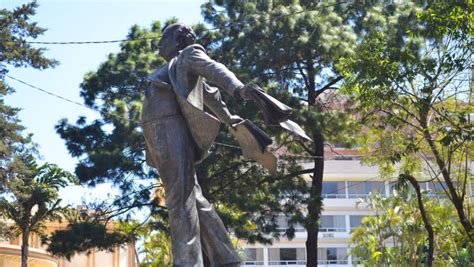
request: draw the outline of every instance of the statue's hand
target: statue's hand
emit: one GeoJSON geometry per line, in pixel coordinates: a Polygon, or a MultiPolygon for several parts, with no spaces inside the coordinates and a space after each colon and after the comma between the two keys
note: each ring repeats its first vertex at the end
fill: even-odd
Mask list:
{"type": "Polygon", "coordinates": [[[237,99],[238,98],[245,100],[253,100],[252,93],[252,92],[256,91],[260,91],[263,92],[263,91],[258,85],[251,83],[245,85],[236,91],[237,95],[237,99]]]}
{"type": "Polygon", "coordinates": [[[233,126],[235,124],[242,122],[243,120],[240,116],[236,115],[231,115],[230,118],[230,124],[228,125],[233,126]]]}

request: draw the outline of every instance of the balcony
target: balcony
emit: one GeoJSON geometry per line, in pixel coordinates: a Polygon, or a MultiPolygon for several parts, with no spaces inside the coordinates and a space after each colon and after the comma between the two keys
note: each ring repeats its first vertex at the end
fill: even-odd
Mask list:
{"type": "MultiPolygon", "coordinates": [[[[21,247],[17,245],[4,244],[0,244],[0,260],[1,266],[20,266],[21,262],[21,247]]],[[[47,267],[58,267],[57,259],[55,259],[48,254],[44,250],[35,248],[30,248],[29,257],[28,262],[30,266],[47,267]]]]}
{"type": "Polygon", "coordinates": [[[344,267],[348,266],[349,262],[348,260],[318,260],[318,266],[331,266],[331,267],[346,266],[344,267]]]}
{"type": "Polygon", "coordinates": [[[243,263],[242,261],[242,266],[261,267],[264,267],[265,266],[264,261],[244,261],[243,263]]]}
{"type": "Polygon", "coordinates": [[[269,261],[269,265],[274,266],[306,266],[306,260],[281,260],[277,261],[269,261]]]}
{"type": "MultiPolygon", "coordinates": [[[[280,260],[276,261],[270,261],[268,262],[268,266],[285,266],[302,267],[306,267],[306,260],[280,260]]],[[[330,267],[346,266],[350,263],[348,260],[319,260],[318,262],[318,266],[332,266],[330,267]]],[[[246,261],[242,263],[242,267],[261,267],[266,266],[263,261],[246,261]]]]}

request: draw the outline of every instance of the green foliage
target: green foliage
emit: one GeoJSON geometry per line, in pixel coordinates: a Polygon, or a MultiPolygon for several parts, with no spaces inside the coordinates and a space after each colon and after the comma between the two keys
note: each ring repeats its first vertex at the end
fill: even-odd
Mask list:
{"type": "Polygon", "coordinates": [[[43,56],[44,49],[31,47],[26,41],[27,38],[36,38],[45,31],[34,22],[29,21],[35,13],[35,9],[39,5],[34,1],[30,3],[20,6],[11,11],[3,8],[0,9],[0,109],[0,135],[1,139],[0,144],[0,179],[4,179],[5,174],[4,168],[12,158],[17,150],[24,150],[29,142],[29,138],[20,133],[25,128],[20,125],[17,117],[18,109],[8,106],[4,104],[4,96],[13,92],[13,88],[9,87],[4,81],[4,76],[8,71],[8,67],[31,67],[39,69],[44,69],[48,67],[54,66],[57,62],[43,56]]]}
{"type": "Polygon", "coordinates": [[[156,232],[146,237],[143,251],[141,251],[145,256],[142,261],[141,266],[145,267],[150,266],[171,266],[172,262],[171,245],[171,239],[168,233],[164,232],[156,232]]]}
{"type": "MultiPolygon", "coordinates": [[[[83,118],[79,118],[75,125],[63,120],[57,126],[57,131],[66,141],[67,146],[72,155],[80,159],[76,169],[76,173],[81,182],[92,186],[109,180],[122,191],[122,195],[110,203],[115,209],[124,211],[122,219],[127,219],[134,208],[147,207],[160,210],[151,201],[153,190],[157,188],[149,185],[154,183],[158,173],[145,165],[144,150],[144,142],[139,122],[141,109],[142,93],[147,85],[147,75],[154,69],[163,64],[163,60],[155,56],[158,39],[123,42],[120,53],[110,55],[107,61],[100,65],[97,71],[86,74],[83,82],[81,94],[87,105],[102,110],[102,118],[89,123],[83,118]]],[[[277,227],[275,217],[279,209],[276,185],[266,184],[269,177],[252,162],[242,160],[240,150],[230,149],[216,145],[213,149],[213,154],[197,167],[197,177],[207,198],[223,210],[217,209],[227,226],[236,230],[240,236],[263,242],[268,242],[267,234],[277,227]],[[254,195],[255,188],[259,188],[261,195],[254,195]],[[259,206],[258,203],[268,207],[259,206]]],[[[152,36],[160,36],[162,25],[157,22],[152,25],[151,30],[143,29],[133,26],[130,31],[129,38],[152,36]]],[[[223,132],[218,138],[217,142],[237,145],[223,132]]],[[[195,32],[199,32],[203,25],[198,25],[195,32]]],[[[175,22],[171,20],[164,24],[175,22]]]]}
{"type": "Polygon", "coordinates": [[[60,200],[58,194],[58,190],[74,180],[73,176],[53,164],[44,164],[39,166],[34,159],[35,145],[31,143],[30,137],[23,134],[24,128],[17,117],[18,109],[7,106],[4,102],[4,96],[13,92],[13,88],[9,87],[3,80],[8,71],[8,67],[32,67],[38,69],[43,69],[54,66],[57,62],[43,56],[44,49],[31,47],[26,40],[30,38],[36,38],[46,31],[30,20],[38,4],[34,1],[16,8],[11,11],[4,8],[0,9],[0,141],[0,220],[14,223],[2,224],[1,231],[2,237],[11,238],[22,235],[22,266],[26,266],[28,258],[28,239],[31,233],[43,234],[44,221],[60,219],[63,208],[59,206],[60,200]]]}
{"type": "MultiPolygon", "coordinates": [[[[340,56],[353,54],[352,46],[356,38],[345,14],[346,6],[329,2],[318,4],[304,1],[288,3],[284,1],[256,3],[232,1],[227,3],[213,2],[204,4],[203,9],[205,19],[215,27],[218,31],[206,31],[203,24],[194,27],[199,37],[199,42],[205,46],[212,57],[230,67],[243,82],[257,81],[264,89],[295,108],[295,118],[311,135],[324,133],[325,138],[320,138],[318,145],[322,148],[325,142],[352,144],[353,140],[347,129],[357,130],[356,124],[350,120],[348,114],[325,106],[330,94],[321,99],[317,96],[340,80],[334,65],[340,56]]],[[[144,165],[144,145],[139,123],[141,94],[147,84],[146,76],[164,62],[155,56],[157,39],[124,42],[119,53],[110,55],[107,61],[100,65],[97,71],[85,75],[81,93],[87,105],[102,110],[102,118],[91,123],[80,117],[74,125],[62,120],[57,127],[57,131],[66,142],[69,152],[80,160],[75,172],[82,183],[93,185],[106,181],[111,181],[122,190],[124,196],[134,195],[114,203],[118,207],[131,207],[133,203],[149,203],[150,199],[130,192],[142,191],[143,187],[134,183],[139,179],[155,178],[158,174],[144,165]]],[[[265,243],[280,235],[276,228],[276,216],[282,213],[293,216],[293,224],[305,220],[304,206],[321,200],[313,185],[313,189],[298,175],[312,172],[321,189],[322,177],[313,169],[301,170],[291,158],[281,164],[281,173],[279,177],[269,177],[263,169],[248,161],[243,160],[241,151],[216,144],[212,149],[213,154],[197,167],[197,177],[205,195],[216,207],[227,227],[232,229],[238,237],[265,243]],[[309,199],[301,197],[310,193],[314,196],[309,199]],[[281,205],[282,198],[288,201],[285,205],[281,205]]],[[[264,128],[293,153],[314,156],[322,163],[322,150],[317,152],[313,143],[305,144],[294,140],[280,130],[264,128]]],[[[232,111],[261,125],[261,121],[256,115],[253,103],[238,103],[224,94],[225,99],[232,111]]],[[[154,23],[149,31],[133,26],[128,37],[160,36],[162,24],[154,23]]],[[[217,138],[216,142],[237,145],[224,130],[217,138]]],[[[317,221],[314,216],[306,218],[307,224],[317,227],[317,221]]],[[[291,238],[295,234],[290,231],[286,235],[291,238]]],[[[343,102],[335,108],[344,107],[343,102]]]]}
{"type": "MultiPolygon", "coordinates": [[[[71,154],[80,159],[75,172],[81,183],[91,186],[110,181],[123,193],[108,202],[100,203],[89,203],[88,208],[94,211],[93,218],[84,222],[80,220],[71,222],[70,226],[62,232],[52,236],[50,250],[55,254],[71,257],[74,253],[94,248],[104,249],[111,248],[119,244],[131,240],[134,235],[134,231],[114,231],[106,232],[105,226],[109,220],[114,219],[130,220],[133,211],[146,207],[151,207],[151,197],[155,188],[152,184],[157,175],[156,171],[146,167],[144,153],[144,141],[140,125],[142,93],[147,85],[147,77],[151,71],[161,65],[164,61],[155,55],[158,39],[161,33],[162,25],[157,22],[152,25],[150,30],[132,26],[128,35],[129,39],[141,39],[137,41],[129,41],[121,44],[121,51],[116,54],[110,54],[107,60],[99,66],[96,72],[87,73],[81,85],[81,95],[84,99],[85,104],[101,111],[102,118],[88,123],[84,117],[80,117],[74,125],[65,120],[60,121],[56,128],[61,137],[66,140],[66,145],[71,154]],[[80,232],[89,228],[93,228],[103,232],[100,239],[85,240],[80,232]],[[56,241],[68,245],[63,247],[54,245],[56,241]],[[68,242],[69,238],[78,242],[68,242]]],[[[161,209],[157,207],[152,209],[161,209]]]]}
{"type": "MultiPolygon", "coordinates": [[[[427,246],[427,237],[417,205],[416,194],[405,189],[401,191],[394,191],[394,195],[384,199],[378,195],[372,195],[361,205],[366,205],[376,213],[372,216],[364,217],[361,225],[353,231],[351,242],[353,247],[351,251],[352,256],[359,260],[363,266],[411,266],[411,264],[422,264],[426,261],[424,252],[427,246]]],[[[451,219],[454,215],[452,207],[448,204],[437,201],[427,195],[425,190],[423,194],[424,204],[433,226],[435,233],[434,265],[439,266],[446,266],[464,261],[467,251],[463,248],[467,241],[460,224],[455,222],[451,219]]]]}
{"type": "Polygon", "coordinates": [[[26,42],[26,38],[36,38],[45,32],[45,30],[37,25],[37,23],[30,21],[30,17],[35,15],[35,10],[38,5],[36,1],[34,1],[16,8],[12,11],[5,9],[0,9],[0,39],[2,44],[0,47],[0,74],[4,75],[7,71],[6,66],[10,65],[14,67],[25,67],[30,66],[39,69],[44,69],[55,65],[57,62],[53,60],[43,57],[44,48],[34,48],[26,42]]]}
{"type": "MultiPolygon", "coordinates": [[[[324,166],[324,144],[329,143],[343,143],[349,146],[354,143],[350,131],[357,131],[357,124],[353,121],[349,112],[350,104],[333,91],[342,78],[335,66],[341,57],[353,54],[357,35],[348,20],[352,4],[338,3],[331,1],[209,1],[202,6],[204,18],[218,30],[212,33],[214,40],[208,44],[214,57],[234,71],[246,82],[254,82],[295,109],[292,119],[302,126],[314,142],[303,142],[292,138],[278,129],[265,129],[281,144],[287,149],[287,154],[300,155],[313,157],[314,167],[299,171],[288,162],[287,168],[278,179],[280,183],[275,196],[289,201],[280,212],[289,215],[291,223],[302,223],[308,231],[308,266],[316,265],[317,223],[322,207],[321,193],[323,177],[322,170],[324,166]],[[311,181],[304,182],[296,177],[304,173],[311,174],[311,181]]],[[[231,107],[244,117],[254,118],[256,110],[248,105],[237,105],[230,100],[231,107]]],[[[290,230],[286,235],[291,238],[293,234],[290,230]]]]}
{"type": "Polygon", "coordinates": [[[154,267],[163,266],[172,266],[172,255],[171,238],[169,234],[168,227],[168,220],[164,219],[159,216],[153,216],[150,222],[140,229],[139,234],[143,239],[144,244],[139,252],[141,254],[144,256],[139,266],[145,267],[150,266],[154,267]]]}
{"type": "Polygon", "coordinates": [[[12,165],[18,166],[18,169],[10,169],[7,177],[4,182],[5,190],[0,198],[0,216],[4,219],[10,220],[15,223],[10,228],[16,236],[25,232],[25,230],[41,234],[44,227],[44,222],[49,220],[51,221],[60,220],[63,208],[59,206],[60,202],[58,190],[75,181],[75,177],[53,164],[46,163],[39,166],[31,155],[23,157],[17,157],[12,165]]]}
{"type": "Polygon", "coordinates": [[[84,222],[79,222],[71,224],[64,230],[57,230],[49,237],[43,240],[44,243],[48,243],[47,251],[53,255],[60,257],[64,257],[69,260],[77,253],[88,252],[92,251],[93,249],[110,251],[127,242],[131,241],[127,235],[117,231],[108,231],[105,225],[86,221],[84,222]]]}
{"type": "Polygon", "coordinates": [[[92,186],[109,180],[126,191],[134,185],[128,175],[147,179],[156,176],[155,172],[145,167],[144,162],[144,144],[140,124],[142,94],[147,84],[147,75],[164,62],[155,55],[157,47],[157,38],[147,38],[161,35],[161,23],[153,23],[151,30],[141,29],[137,26],[133,26],[128,35],[129,39],[142,38],[138,41],[129,41],[121,44],[121,51],[116,54],[110,54],[107,60],[101,64],[96,72],[87,73],[81,85],[81,95],[88,106],[99,109],[104,117],[89,123],[82,117],[78,119],[75,126],[64,119],[56,127],[57,131],[66,142],[67,148],[73,156],[81,158],[76,168],[76,174],[82,183],[87,183],[92,186]]]}
{"type": "Polygon", "coordinates": [[[48,221],[61,221],[65,208],[60,206],[59,189],[74,181],[75,183],[75,177],[53,164],[46,163],[40,166],[36,162],[33,156],[27,153],[16,155],[6,168],[5,175],[2,180],[3,191],[0,195],[0,220],[14,223],[7,224],[3,237],[11,238],[15,237],[22,236],[22,266],[26,266],[28,260],[29,248],[28,240],[32,232],[44,237],[45,223],[48,221]]]}
{"type": "MultiPolygon", "coordinates": [[[[446,183],[447,192],[457,212],[459,219],[472,241],[474,237],[468,210],[466,185],[469,181],[469,162],[472,155],[472,124],[468,118],[472,111],[470,80],[470,70],[472,66],[472,29],[470,24],[474,7],[471,1],[450,1],[446,2],[407,2],[392,9],[379,9],[376,13],[380,16],[377,27],[360,26],[366,31],[357,48],[357,53],[341,60],[338,64],[338,68],[346,78],[343,91],[354,98],[363,118],[366,128],[360,142],[364,145],[368,163],[384,166],[387,173],[395,171],[394,164],[401,164],[400,173],[423,174],[414,176],[437,179],[446,183]]],[[[366,15],[362,22],[369,20],[371,16],[366,15]]]]}

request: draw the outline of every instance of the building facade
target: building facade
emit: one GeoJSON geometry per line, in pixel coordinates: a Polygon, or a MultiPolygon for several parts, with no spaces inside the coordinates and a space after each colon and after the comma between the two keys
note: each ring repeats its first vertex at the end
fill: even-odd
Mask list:
{"type": "MultiPolygon", "coordinates": [[[[323,189],[322,193],[324,205],[320,220],[320,228],[318,246],[318,266],[326,266],[337,267],[358,265],[349,253],[350,240],[352,230],[360,224],[363,217],[374,215],[374,211],[370,210],[361,200],[375,193],[385,196],[391,195],[394,183],[389,181],[381,180],[378,167],[369,167],[361,164],[360,157],[354,156],[339,156],[325,161],[323,189]]],[[[306,266],[306,250],[305,243],[308,235],[302,226],[295,226],[295,237],[291,240],[283,238],[274,241],[272,245],[242,243],[246,256],[243,266],[264,267],[287,266],[301,267],[306,266]]],[[[442,186],[434,182],[422,184],[424,190],[429,190],[435,194],[440,194],[442,186]]],[[[282,216],[279,220],[280,231],[284,232],[287,226],[287,220],[282,216]]]]}

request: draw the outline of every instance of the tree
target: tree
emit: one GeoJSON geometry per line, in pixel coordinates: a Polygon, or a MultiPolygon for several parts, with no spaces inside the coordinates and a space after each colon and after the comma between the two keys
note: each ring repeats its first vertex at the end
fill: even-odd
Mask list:
{"type": "Polygon", "coordinates": [[[425,208],[425,203],[424,205],[421,191],[420,186],[416,178],[409,174],[401,174],[399,177],[400,182],[407,182],[411,184],[415,190],[415,192],[417,199],[418,208],[420,212],[422,220],[423,220],[424,226],[428,235],[428,246],[426,264],[429,267],[431,267],[433,263],[434,251],[434,233],[432,224],[429,218],[425,208]]]}
{"type": "Polygon", "coordinates": [[[171,238],[168,229],[167,220],[163,220],[163,218],[159,216],[154,216],[151,224],[147,224],[142,230],[141,235],[144,239],[143,251],[139,252],[145,255],[144,256],[140,266],[146,267],[147,266],[167,266],[172,265],[172,257],[171,238]]]}
{"type": "Polygon", "coordinates": [[[367,27],[358,49],[358,53],[341,61],[338,67],[345,77],[345,91],[357,100],[359,109],[364,113],[365,121],[369,127],[364,143],[372,148],[366,151],[373,156],[370,160],[388,166],[401,162],[400,172],[416,177],[422,177],[423,169],[432,179],[441,183],[458,216],[459,220],[471,242],[474,241],[472,221],[468,214],[471,208],[468,203],[467,188],[469,177],[469,163],[472,156],[472,124],[469,119],[472,109],[472,90],[469,86],[469,71],[472,66],[472,12],[474,5],[468,1],[438,3],[428,2],[406,3],[405,12],[397,13],[391,4],[384,12],[390,13],[383,18],[378,18],[378,26],[374,28],[367,27]]]}
{"type": "Polygon", "coordinates": [[[35,152],[35,146],[31,142],[29,137],[22,134],[23,127],[17,117],[18,109],[5,105],[3,97],[14,90],[3,81],[8,71],[8,67],[31,67],[39,69],[43,69],[54,66],[57,62],[43,56],[44,49],[31,47],[27,42],[26,38],[36,38],[45,31],[34,22],[30,22],[30,17],[34,15],[38,4],[34,1],[10,11],[6,9],[0,9],[0,197],[0,218],[13,220],[16,224],[3,226],[9,236],[15,236],[21,233],[23,237],[22,250],[22,266],[27,266],[28,248],[28,238],[30,233],[34,232],[41,233],[42,224],[45,220],[57,218],[58,204],[57,191],[64,183],[63,177],[71,177],[55,165],[47,164],[38,167],[32,156],[35,152]]]}
{"type": "Polygon", "coordinates": [[[52,221],[61,220],[64,208],[60,206],[59,189],[74,181],[74,176],[63,170],[53,164],[46,164],[39,166],[31,155],[20,155],[15,158],[7,171],[7,175],[4,182],[5,189],[0,196],[0,218],[3,220],[10,220],[15,223],[9,227],[11,235],[15,237],[21,234],[22,238],[21,252],[22,258],[22,267],[27,267],[29,249],[29,237],[32,232],[43,236],[44,224],[47,221],[52,221]]]}
{"type": "MultiPolygon", "coordinates": [[[[398,189],[394,190],[394,194],[386,198],[379,195],[373,195],[358,205],[365,205],[374,211],[374,216],[363,217],[361,225],[354,230],[351,239],[352,246],[351,253],[363,266],[407,266],[428,264],[429,258],[423,254],[428,249],[426,242],[427,234],[423,231],[424,225],[421,213],[418,207],[418,197],[407,186],[402,186],[398,189]]],[[[469,253],[462,248],[465,238],[460,224],[449,219],[454,215],[452,206],[435,199],[430,196],[427,191],[422,191],[423,202],[432,223],[436,238],[434,242],[433,263],[437,266],[444,266],[452,264],[456,266],[466,266],[469,261],[469,253]]]]}
{"type": "Polygon", "coordinates": [[[30,3],[20,6],[12,11],[5,9],[0,9],[0,134],[1,138],[0,147],[0,179],[4,179],[4,169],[12,159],[18,150],[24,149],[24,145],[29,143],[29,138],[20,133],[25,128],[20,125],[17,117],[18,109],[5,105],[3,97],[8,94],[12,93],[14,90],[4,82],[5,76],[8,72],[8,67],[32,67],[38,69],[43,69],[54,66],[57,62],[43,56],[44,49],[31,47],[26,41],[27,38],[36,38],[46,30],[41,28],[34,22],[30,22],[30,17],[34,15],[38,4],[34,1],[30,3]]]}
{"type": "MultiPolygon", "coordinates": [[[[102,118],[88,123],[85,118],[79,118],[76,123],[72,124],[65,120],[59,122],[56,128],[61,137],[66,140],[67,147],[71,154],[80,159],[75,171],[80,182],[92,186],[104,182],[112,182],[123,193],[110,203],[123,219],[130,218],[130,214],[140,208],[146,208],[152,211],[165,209],[152,201],[154,191],[159,188],[159,173],[145,165],[144,150],[144,142],[140,125],[140,113],[144,90],[148,83],[147,78],[151,71],[165,62],[156,56],[157,42],[161,34],[162,23],[157,22],[152,24],[150,30],[132,26],[126,42],[122,43],[120,53],[109,55],[108,60],[99,66],[97,71],[86,74],[81,85],[81,94],[84,99],[85,104],[101,112],[102,118]]],[[[269,183],[263,169],[250,162],[241,158],[242,152],[233,148],[223,147],[216,144],[211,155],[198,166],[197,175],[204,194],[215,206],[227,227],[233,229],[237,236],[247,238],[254,241],[266,242],[279,232],[275,231],[277,226],[275,217],[281,209],[278,200],[278,187],[287,181],[269,183]],[[255,188],[259,188],[259,192],[255,195],[255,188]]],[[[201,43],[205,45],[213,36],[204,35],[204,25],[197,25],[195,28],[198,35],[203,36],[201,43]]],[[[216,142],[236,145],[225,133],[221,133],[216,142]]],[[[175,22],[171,20],[165,24],[175,22]]]]}
{"type": "Polygon", "coordinates": [[[294,118],[308,132],[313,142],[292,141],[287,135],[274,131],[280,144],[284,144],[292,153],[311,157],[315,167],[294,172],[288,171],[277,180],[286,180],[287,187],[280,187],[280,196],[296,203],[291,211],[285,212],[291,217],[290,224],[300,222],[308,232],[308,237],[306,242],[307,266],[316,266],[319,228],[318,222],[322,208],[322,199],[321,195],[324,166],[324,146],[328,143],[342,143],[350,145],[352,141],[348,129],[356,129],[355,124],[344,110],[349,110],[349,105],[329,103],[330,91],[337,89],[337,85],[343,78],[335,66],[341,56],[353,54],[352,49],[357,38],[349,22],[348,12],[353,6],[331,1],[209,1],[202,6],[205,19],[217,29],[214,42],[209,45],[214,56],[237,72],[246,81],[252,81],[285,99],[288,104],[295,108],[294,118]],[[292,181],[301,182],[293,178],[303,174],[310,174],[311,180],[309,185],[290,186],[292,181]],[[304,198],[289,198],[299,194],[304,198]],[[286,194],[296,189],[299,193],[286,194]]]}

